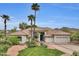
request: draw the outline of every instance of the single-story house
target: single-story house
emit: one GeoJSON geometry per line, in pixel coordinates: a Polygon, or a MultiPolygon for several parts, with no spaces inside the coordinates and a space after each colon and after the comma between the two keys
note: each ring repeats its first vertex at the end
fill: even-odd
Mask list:
{"type": "MultiPolygon", "coordinates": [[[[49,28],[45,28],[39,27],[34,30],[38,33],[38,38],[37,39],[39,42],[42,41],[50,43],[66,43],[70,42],[70,33],[65,32],[60,30],[56,30],[49,28]]],[[[31,28],[23,30],[16,32],[9,34],[12,35],[20,36],[21,38],[21,43],[26,43],[24,42],[28,41],[28,37],[32,36],[31,35],[31,28]]]]}

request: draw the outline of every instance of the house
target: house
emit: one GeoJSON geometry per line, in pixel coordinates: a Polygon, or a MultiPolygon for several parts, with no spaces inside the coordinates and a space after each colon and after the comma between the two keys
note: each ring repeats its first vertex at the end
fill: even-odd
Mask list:
{"type": "MultiPolygon", "coordinates": [[[[37,40],[40,42],[41,41],[47,42],[50,43],[66,43],[70,42],[70,33],[65,32],[60,30],[56,30],[49,28],[39,27],[34,30],[37,32],[38,36],[37,40]]],[[[31,35],[31,28],[30,28],[16,32],[9,34],[11,35],[15,35],[21,37],[21,43],[26,43],[24,42],[28,41],[28,37],[32,36],[31,35]]]]}
{"type": "Polygon", "coordinates": [[[27,40],[28,42],[28,34],[30,37],[30,35],[29,31],[25,30],[20,30],[22,31],[18,31],[13,33],[9,33],[9,36],[18,36],[20,39],[20,43],[22,44],[26,42],[27,40]]]}

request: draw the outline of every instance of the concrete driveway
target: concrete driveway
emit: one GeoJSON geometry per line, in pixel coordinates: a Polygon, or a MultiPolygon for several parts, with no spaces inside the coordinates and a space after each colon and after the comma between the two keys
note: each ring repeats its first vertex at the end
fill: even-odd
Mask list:
{"type": "Polygon", "coordinates": [[[48,47],[48,48],[53,49],[57,49],[64,52],[65,53],[69,55],[73,55],[71,54],[75,51],[79,51],[79,46],[78,45],[70,44],[60,44],[50,43],[46,43],[48,47]]]}
{"type": "Polygon", "coordinates": [[[59,45],[61,46],[68,49],[75,51],[79,51],[79,46],[77,45],[69,44],[65,44],[67,45],[59,45]]]}

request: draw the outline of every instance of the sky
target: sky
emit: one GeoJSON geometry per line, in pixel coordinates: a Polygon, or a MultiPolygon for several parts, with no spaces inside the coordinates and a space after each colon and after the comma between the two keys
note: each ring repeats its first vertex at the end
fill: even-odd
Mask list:
{"type": "MultiPolygon", "coordinates": [[[[75,3],[71,4],[66,3],[60,4],[62,3],[40,3],[39,6],[40,4],[40,9],[41,10],[37,11],[36,24],[37,25],[41,27],[45,27],[56,28],[66,27],[75,28],[79,28],[79,4],[75,3]]],[[[30,24],[29,20],[28,22],[28,17],[27,16],[31,14],[34,14],[34,12],[31,8],[31,5],[33,4],[27,3],[0,3],[0,15],[4,15],[2,14],[9,15],[10,16],[10,20],[8,21],[7,22],[7,29],[13,29],[15,27],[19,28],[17,27],[19,27],[19,23],[26,22],[24,23],[30,24]]],[[[0,29],[4,29],[4,25],[3,20],[4,19],[0,18],[0,29]]]]}

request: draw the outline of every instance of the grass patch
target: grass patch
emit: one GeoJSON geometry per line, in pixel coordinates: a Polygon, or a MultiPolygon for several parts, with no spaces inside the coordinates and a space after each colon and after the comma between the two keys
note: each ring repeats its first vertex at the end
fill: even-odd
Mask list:
{"type": "Polygon", "coordinates": [[[59,56],[63,54],[64,53],[56,49],[49,49],[42,47],[34,47],[32,48],[27,48],[23,50],[20,51],[18,55],[19,56],[59,56]]]}

